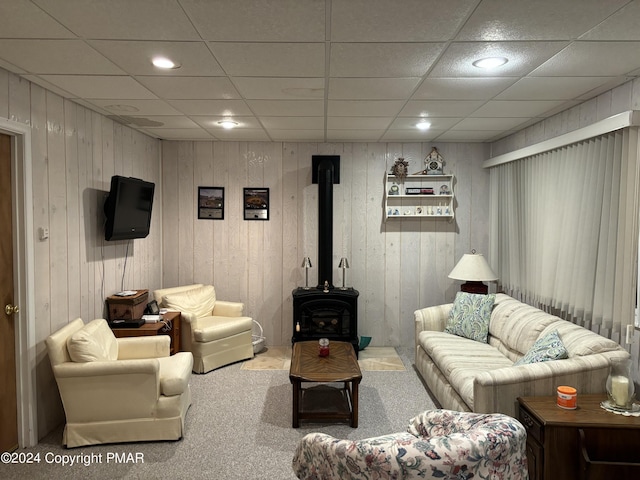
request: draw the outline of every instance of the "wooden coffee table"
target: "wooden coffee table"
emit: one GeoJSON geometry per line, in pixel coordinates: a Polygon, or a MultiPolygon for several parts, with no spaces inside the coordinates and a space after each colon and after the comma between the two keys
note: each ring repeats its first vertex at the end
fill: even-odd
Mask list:
{"type": "Polygon", "coordinates": [[[306,341],[293,343],[291,364],[289,377],[293,387],[293,407],[292,424],[293,428],[298,428],[300,420],[331,421],[344,421],[349,422],[351,427],[358,428],[358,389],[362,376],[352,344],[347,342],[330,341],[330,355],[322,358],[318,354],[318,341],[306,341]],[[304,382],[319,384],[308,388],[301,388],[304,382]],[[343,383],[342,388],[336,388],[325,383],[343,383]]]}

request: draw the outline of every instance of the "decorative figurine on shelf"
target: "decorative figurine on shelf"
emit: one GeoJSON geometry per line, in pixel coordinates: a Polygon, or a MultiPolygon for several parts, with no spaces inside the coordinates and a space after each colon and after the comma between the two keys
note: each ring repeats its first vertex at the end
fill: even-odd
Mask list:
{"type": "Polygon", "coordinates": [[[440,195],[449,195],[450,193],[450,191],[448,185],[442,185],[440,188],[440,195]]]}
{"type": "Polygon", "coordinates": [[[395,162],[391,169],[391,174],[395,175],[398,178],[402,180],[407,176],[408,170],[408,162],[404,158],[400,157],[395,162]]]}
{"type": "Polygon", "coordinates": [[[443,167],[444,161],[442,155],[438,151],[436,147],[432,147],[431,152],[424,158],[425,168],[420,174],[427,175],[443,175],[443,167]]]}
{"type": "Polygon", "coordinates": [[[399,195],[399,186],[394,182],[390,188],[388,194],[391,195],[399,195]]]}

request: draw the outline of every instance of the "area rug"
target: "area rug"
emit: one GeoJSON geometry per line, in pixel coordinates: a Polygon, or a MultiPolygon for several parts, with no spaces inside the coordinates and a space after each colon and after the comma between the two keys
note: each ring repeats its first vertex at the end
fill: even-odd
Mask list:
{"type": "MultiPolygon", "coordinates": [[[[394,347],[369,347],[359,352],[358,362],[362,371],[405,371],[406,369],[401,359],[394,347]]],[[[289,370],[291,357],[291,347],[267,347],[252,359],[243,362],[241,369],[246,370],[289,370]]]]}

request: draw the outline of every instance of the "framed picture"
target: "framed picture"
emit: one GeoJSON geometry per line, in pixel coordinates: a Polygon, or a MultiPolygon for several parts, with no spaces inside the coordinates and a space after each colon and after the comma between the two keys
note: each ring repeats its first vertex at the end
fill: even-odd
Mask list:
{"type": "Polygon", "coordinates": [[[198,219],[220,220],[224,220],[224,187],[198,187],[198,219]]]}
{"type": "Polygon", "coordinates": [[[243,204],[244,212],[244,220],[269,220],[269,188],[244,188],[243,204]]]}

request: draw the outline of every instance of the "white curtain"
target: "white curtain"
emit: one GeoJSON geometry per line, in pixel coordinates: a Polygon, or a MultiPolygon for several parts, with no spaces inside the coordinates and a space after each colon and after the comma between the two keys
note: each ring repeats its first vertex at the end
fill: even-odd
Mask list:
{"type": "Polygon", "coordinates": [[[490,168],[491,196],[491,263],[500,278],[500,287],[507,293],[528,303],[545,309],[618,341],[627,324],[634,324],[638,256],[638,127],[629,127],[578,143],[490,168]]]}

